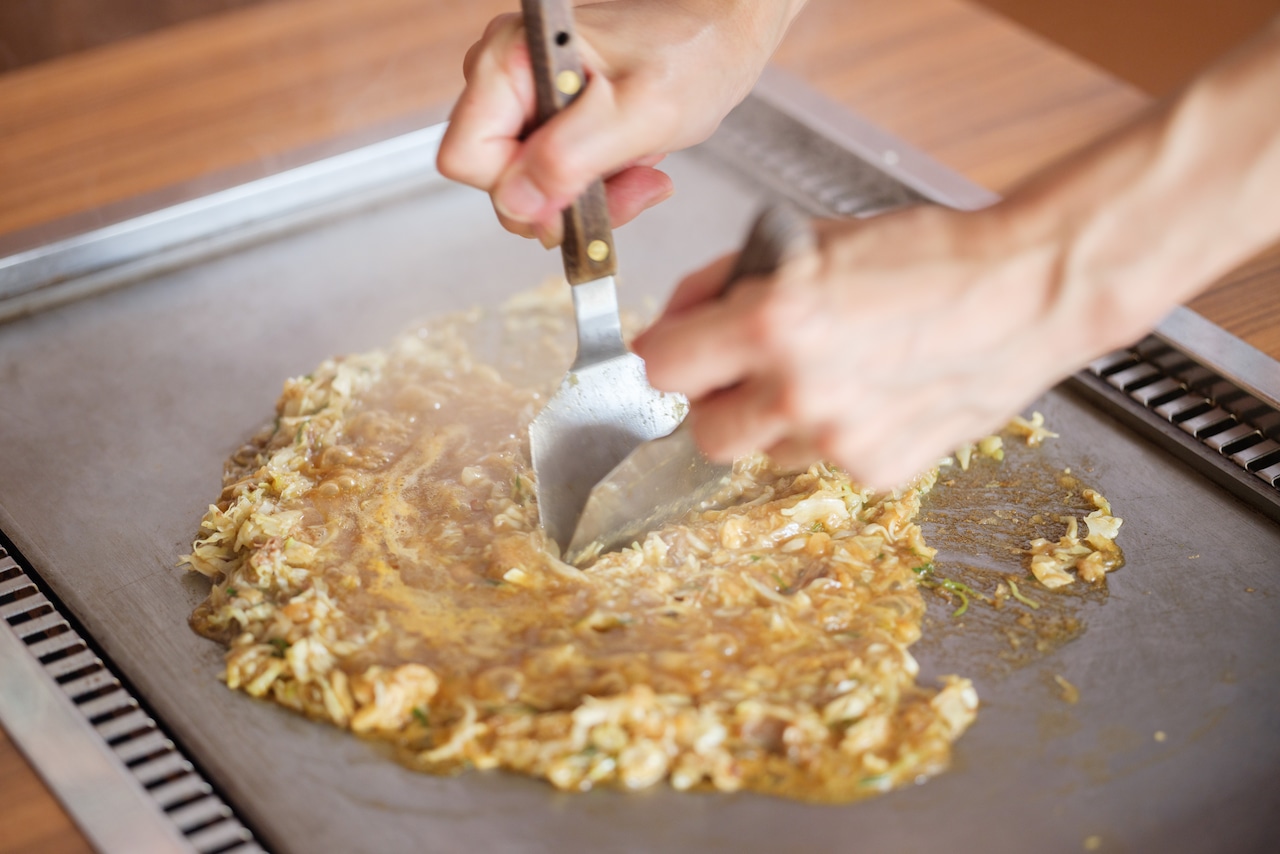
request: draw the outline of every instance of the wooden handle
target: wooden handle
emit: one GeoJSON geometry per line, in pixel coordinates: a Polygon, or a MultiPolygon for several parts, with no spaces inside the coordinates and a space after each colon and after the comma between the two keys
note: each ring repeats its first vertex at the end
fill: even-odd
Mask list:
{"type": "Polygon", "coordinates": [[[762,211],[755,221],[744,246],[721,291],[722,295],[744,277],[770,275],[791,258],[815,248],[816,238],[809,217],[791,205],[775,204],[762,211]]]}
{"type": "MultiPolygon", "coordinates": [[[[537,107],[535,126],[540,126],[574,101],[586,85],[586,77],[577,50],[572,8],[568,0],[522,0],[522,12],[533,69],[537,107]]],[[[566,277],[574,285],[617,274],[617,263],[603,182],[597,178],[563,213],[564,236],[562,248],[566,277]]]]}

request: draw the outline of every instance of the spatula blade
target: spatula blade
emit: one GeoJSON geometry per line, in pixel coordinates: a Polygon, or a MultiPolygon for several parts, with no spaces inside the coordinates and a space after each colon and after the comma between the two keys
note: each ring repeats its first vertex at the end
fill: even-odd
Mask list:
{"type": "Polygon", "coordinates": [[[564,557],[571,563],[586,555],[602,553],[627,545],[650,531],[677,520],[712,497],[723,487],[732,471],[732,465],[713,463],[698,449],[686,421],[668,435],[640,445],[591,490],[564,557]]]}
{"type": "MultiPolygon", "coordinates": [[[[640,444],[670,433],[680,423],[688,407],[684,396],[660,392],[649,386],[643,360],[625,349],[616,330],[616,309],[598,318],[585,311],[587,299],[577,299],[580,347],[577,361],[529,428],[531,459],[537,478],[536,488],[541,522],[549,537],[565,549],[592,488],[640,444]],[[593,341],[612,339],[616,344],[594,348],[593,341]]],[[[594,284],[575,286],[575,297],[589,293],[594,284]]]]}

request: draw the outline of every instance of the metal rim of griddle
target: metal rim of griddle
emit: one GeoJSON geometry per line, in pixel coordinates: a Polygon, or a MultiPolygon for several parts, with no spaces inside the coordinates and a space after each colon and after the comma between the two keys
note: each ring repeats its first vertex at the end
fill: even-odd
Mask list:
{"type": "Polygon", "coordinates": [[[30,566],[10,544],[0,541],[0,640],[0,716],[13,739],[41,773],[87,838],[101,851],[196,852],[200,854],[252,854],[263,851],[256,838],[161,724],[157,722],[59,602],[40,584],[30,566]]]}
{"type": "Polygon", "coordinates": [[[1280,364],[1189,310],[1180,307],[1151,334],[1134,345],[1102,356],[1072,378],[1072,386],[1200,473],[1270,518],[1280,522],[1280,377],[1280,364]]]}
{"type": "MultiPolygon", "coordinates": [[[[104,850],[195,850],[207,854],[261,851],[249,830],[172,738],[129,690],[18,553],[0,546],[0,669],[0,719],[94,845],[104,850]],[[61,768],[72,752],[112,778],[112,809],[103,812],[99,788],[83,786],[84,768],[61,768]],[[153,834],[150,848],[119,836],[130,829],[153,834]]],[[[74,234],[0,258],[0,322],[23,316],[424,190],[445,180],[434,170],[434,155],[444,128],[438,125],[86,233],[74,234]]],[[[1153,337],[1099,360],[1073,378],[1073,385],[1237,495],[1280,520],[1280,365],[1184,309],[1171,316],[1153,337]]],[[[820,216],[863,216],[925,200],[963,209],[982,208],[998,198],[831,102],[797,79],[772,69],[706,145],[719,160],[820,216]]]]}

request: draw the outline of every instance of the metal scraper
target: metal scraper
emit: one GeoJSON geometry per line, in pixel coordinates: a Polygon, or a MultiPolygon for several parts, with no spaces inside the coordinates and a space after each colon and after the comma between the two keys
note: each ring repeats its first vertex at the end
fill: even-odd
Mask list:
{"type": "MultiPolygon", "coordinates": [[[[686,421],[668,435],[639,445],[591,490],[564,555],[569,563],[630,544],[657,527],[677,519],[715,496],[731,472],[732,466],[713,463],[698,450],[686,421]]],[[[809,218],[790,206],[780,205],[765,209],[756,219],[743,249],[721,291],[721,295],[744,277],[769,275],[789,259],[814,248],[814,235],[809,218]]]]}
{"type": "MultiPolygon", "coordinates": [[[[598,180],[563,214],[564,234],[562,252],[566,277],[572,287],[578,334],[577,357],[555,393],[530,425],[530,443],[540,517],[547,535],[563,548],[568,544],[590,489],[640,443],[670,433],[680,422],[688,405],[682,396],[660,393],[649,385],[642,360],[628,350],[622,339],[614,277],[617,265],[603,184],[598,180]]],[[[571,8],[567,0],[521,0],[534,77],[539,125],[570,104],[586,83],[576,47],[571,8]]]]}

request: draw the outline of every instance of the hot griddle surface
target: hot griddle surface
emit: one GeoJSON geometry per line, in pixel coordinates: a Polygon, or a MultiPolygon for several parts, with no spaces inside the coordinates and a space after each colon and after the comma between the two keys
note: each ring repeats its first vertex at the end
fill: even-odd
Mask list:
{"type": "MultiPolygon", "coordinates": [[[[1128,565],[1110,579],[1109,597],[1081,602],[1082,635],[1018,669],[991,667],[989,640],[950,623],[942,602],[930,607],[939,634],[917,648],[925,672],[973,675],[984,704],[974,728],[957,744],[955,769],[927,784],[856,805],[816,806],[754,796],[595,793],[570,797],[539,782],[496,772],[443,779],[412,774],[387,759],[380,747],[227,689],[217,679],[223,649],[188,630],[186,617],[206,593],[206,582],[174,568],[218,488],[222,461],[270,415],[284,376],[303,374],[328,355],[377,347],[416,317],[497,301],[556,272],[558,257],[499,232],[486,199],[476,192],[447,187],[7,325],[0,334],[0,524],[270,845],[281,852],[656,850],[1078,851],[1087,837],[1099,836],[1104,851],[1255,851],[1275,842],[1280,792],[1279,529],[1061,389],[1034,403],[1063,436],[1043,449],[1055,466],[1072,466],[1114,502],[1128,565]],[[1057,672],[1080,688],[1079,704],[1065,704],[1051,679],[1057,672]]],[[[678,275],[735,245],[759,201],[759,193],[701,153],[670,158],[679,194],[618,234],[624,303],[656,306],[678,275]]]]}

